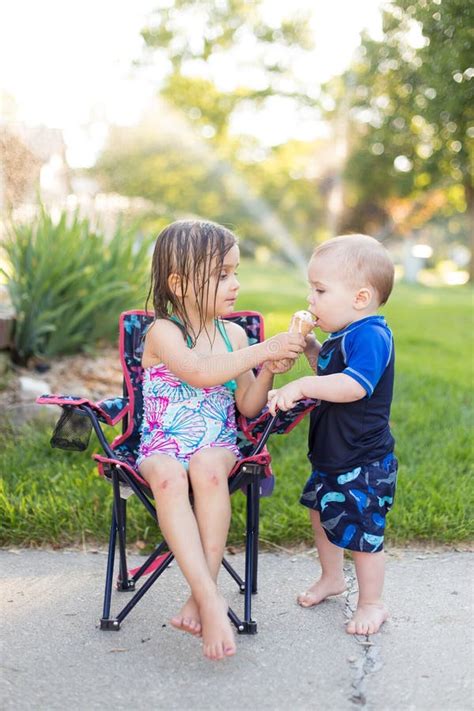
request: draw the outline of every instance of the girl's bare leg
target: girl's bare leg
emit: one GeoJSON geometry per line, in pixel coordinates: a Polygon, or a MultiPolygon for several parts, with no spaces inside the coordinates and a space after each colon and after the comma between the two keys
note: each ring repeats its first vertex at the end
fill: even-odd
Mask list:
{"type": "Polygon", "coordinates": [[[140,467],[140,471],[149,484],[153,492],[160,528],[184,575],[191,588],[192,594],[200,609],[203,626],[212,627],[210,620],[214,620],[214,633],[207,635],[204,647],[204,655],[212,659],[220,659],[235,653],[235,642],[227,617],[227,605],[217,591],[216,583],[210,573],[204,553],[197,522],[190,504],[188,478],[183,466],[175,460],[165,455],[154,455],[143,462],[140,467]]]}
{"type": "MultiPolygon", "coordinates": [[[[194,503],[194,512],[197,520],[204,552],[211,575],[216,582],[222,561],[230,522],[231,512],[230,500],[228,488],[228,475],[235,461],[235,456],[225,448],[205,448],[191,457],[189,475],[193,489],[194,503]]],[[[192,594],[179,613],[171,621],[174,625],[192,633],[196,635],[196,630],[201,630],[201,619],[198,605],[192,594]]]]}
{"type": "Polygon", "coordinates": [[[343,572],[343,562],[344,550],[330,542],[327,537],[326,533],[320,522],[320,515],[318,511],[310,510],[310,516],[315,536],[315,542],[318,552],[322,570],[321,577],[305,592],[300,594],[297,599],[298,603],[304,607],[310,607],[318,604],[328,597],[334,595],[340,594],[346,590],[346,584],[343,572]]]}
{"type": "Polygon", "coordinates": [[[357,609],[347,626],[347,633],[352,634],[373,634],[377,632],[388,616],[388,611],[382,600],[382,596],[384,581],[385,563],[383,550],[377,553],[357,552],[353,551],[352,553],[356,569],[359,591],[357,609]]]}

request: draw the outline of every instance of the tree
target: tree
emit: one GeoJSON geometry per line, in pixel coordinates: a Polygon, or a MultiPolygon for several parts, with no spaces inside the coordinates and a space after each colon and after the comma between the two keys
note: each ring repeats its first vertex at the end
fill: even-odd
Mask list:
{"type": "Polygon", "coordinates": [[[350,118],[350,155],[345,172],[350,201],[354,206],[351,217],[353,223],[364,222],[370,213],[389,217],[395,207],[400,211],[400,203],[410,201],[414,210],[403,210],[405,226],[408,230],[419,221],[420,207],[426,218],[439,211],[447,215],[460,210],[467,213],[465,236],[474,232],[474,194],[472,184],[472,169],[474,126],[474,88],[472,80],[474,72],[469,63],[473,55],[473,35],[474,5],[463,0],[392,0],[385,10],[383,20],[383,38],[379,42],[365,35],[356,58],[348,71],[326,88],[334,103],[333,115],[341,110],[342,101],[346,102],[350,118]]]}
{"type": "Polygon", "coordinates": [[[243,0],[176,0],[172,3],[166,2],[158,3],[158,8],[152,17],[151,25],[142,31],[142,35],[152,55],[158,54],[168,62],[169,74],[198,73],[205,76],[213,75],[219,62],[231,70],[238,66],[247,78],[238,84],[251,86],[255,97],[278,93],[295,95],[300,84],[293,70],[294,58],[313,46],[307,14],[288,13],[280,18],[273,7],[271,15],[264,16],[264,3],[260,0],[249,3],[243,0]],[[248,68],[255,73],[249,78],[248,68]]]}
{"type": "Polygon", "coordinates": [[[143,31],[151,63],[160,58],[168,69],[159,89],[159,108],[152,120],[135,132],[114,131],[97,167],[107,187],[129,195],[142,195],[163,207],[163,211],[172,217],[185,213],[202,215],[238,229],[245,251],[260,243],[284,253],[294,261],[300,260],[291,245],[294,240],[310,251],[323,210],[322,200],[310,175],[309,164],[313,158],[314,146],[295,141],[279,146],[261,146],[255,138],[231,130],[236,115],[244,106],[255,112],[276,97],[298,106],[314,105],[293,66],[311,45],[308,25],[304,16],[287,19],[263,18],[261,1],[247,3],[242,0],[223,0],[217,3],[206,0],[177,0],[171,4],[163,3],[150,26],[143,31]],[[227,85],[222,85],[222,66],[228,67],[227,85]]]}
{"type": "Polygon", "coordinates": [[[298,76],[297,63],[313,45],[307,15],[294,15],[289,18],[269,16],[264,17],[264,3],[260,0],[249,3],[243,0],[176,0],[171,4],[164,1],[153,17],[151,25],[143,30],[148,56],[152,62],[159,60],[168,67],[160,88],[160,96],[181,113],[206,137],[216,153],[225,160],[234,158],[240,147],[238,139],[232,140],[230,128],[237,112],[245,108],[256,112],[274,98],[291,102],[295,109],[301,105],[315,105],[298,76]]]}
{"type": "Polygon", "coordinates": [[[155,231],[171,220],[190,215],[198,215],[217,221],[237,231],[241,238],[244,253],[252,254],[257,246],[265,246],[301,266],[303,262],[291,243],[296,243],[303,252],[311,250],[315,235],[324,217],[322,198],[315,189],[315,181],[310,171],[318,146],[295,141],[264,151],[251,137],[240,137],[237,151],[235,146],[237,139],[222,140],[219,151],[189,125],[185,117],[168,105],[161,103],[140,126],[133,128],[115,128],[110,133],[107,145],[94,169],[105,189],[126,195],[144,197],[154,206],[144,226],[155,231]]]}

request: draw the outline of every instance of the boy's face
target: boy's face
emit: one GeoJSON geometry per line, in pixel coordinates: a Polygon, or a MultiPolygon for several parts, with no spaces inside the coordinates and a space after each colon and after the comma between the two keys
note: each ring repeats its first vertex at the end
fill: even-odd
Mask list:
{"type": "Polygon", "coordinates": [[[341,270],[337,263],[337,259],[327,254],[311,259],[308,268],[308,278],[311,290],[308,296],[309,309],[317,319],[317,326],[323,331],[333,333],[340,330],[361,317],[361,310],[357,307],[359,289],[347,283],[341,274],[341,270]]]}

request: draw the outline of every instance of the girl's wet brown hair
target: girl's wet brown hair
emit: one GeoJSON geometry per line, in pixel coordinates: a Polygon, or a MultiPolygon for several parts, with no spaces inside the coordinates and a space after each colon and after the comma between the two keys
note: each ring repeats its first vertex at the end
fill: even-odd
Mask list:
{"type": "Polygon", "coordinates": [[[171,223],[158,236],[155,246],[152,261],[150,289],[146,301],[145,310],[152,297],[155,319],[168,318],[174,313],[182,323],[194,346],[199,335],[205,328],[205,320],[210,298],[216,303],[217,285],[214,294],[210,295],[210,279],[214,272],[220,274],[226,255],[237,242],[235,235],[229,230],[216,223],[199,220],[184,220],[171,223]],[[196,334],[192,328],[185,309],[184,298],[191,288],[197,296],[196,304],[200,318],[199,330],[196,334]],[[181,294],[174,292],[169,283],[169,278],[173,273],[181,278],[181,294]]]}

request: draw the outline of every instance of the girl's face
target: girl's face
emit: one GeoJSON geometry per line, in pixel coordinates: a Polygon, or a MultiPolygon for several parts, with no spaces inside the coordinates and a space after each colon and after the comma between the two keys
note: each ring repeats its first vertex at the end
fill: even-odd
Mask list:
{"type": "MultiPolygon", "coordinates": [[[[240,285],[237,279],[237,271],[239,264],[240,255],[238,246],[234,245],[227,253],[220,269],[217,263],[217,258],[211,266],[208,287],[208,298],[206,318],[211,319],[228,314],[232,312],[237,298],[240,285]]],[[[191,283],[184,299],[186,311],[190,314],[194,314],[197,308],[197,304],[203,296],[202,294],[197,294],[192,283],[191,283]]]]}
{"type": "Polygon", "coordinates": [[[212,317],[222,316],[233,311],[240,287],[240,283],[237,279],[237,272],[240,258],[240,254],[238,246],[234,245],[225,256],[223,264],[220,270],[216,267],[212,270],[210,282],[209,295],[209,310],[214,313],[208,315],[212,317]],[[216,296],[215,303],[215,314],[214,311],[214,292],[216,296]]]}
{"type": "Polygon", "coordinates": [[[355,307],[356,299],[358,290],[344,281],[338,268],[337,261],[334,257],[324,255],[310,260],[308,271],[308,277],[311,291],[308,297],[309,309],[316,318],[318,327],[325,332],[333,333],[340,330],[359,317],[358,311],[355,307]]]}

